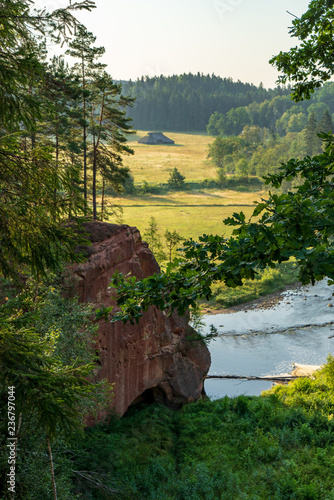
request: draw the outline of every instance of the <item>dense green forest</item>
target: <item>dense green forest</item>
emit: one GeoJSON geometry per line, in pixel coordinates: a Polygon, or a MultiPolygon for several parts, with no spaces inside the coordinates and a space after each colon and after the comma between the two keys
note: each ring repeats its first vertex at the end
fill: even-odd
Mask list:
{"type": "Polygon", "coordinates": [[[258,87],[252,84],[234,81],[230,78],[223,78],[213,75],[192,74],[152,77],[143,77],[134,82],[122,82],[123,94],[136,99],[134,106],[130,113],[133,120],[134,128],[143,130],[184,131],[204,131],[212,114],[216,112],[225,113],[232,109],[247,106],[253,103],[261,103],[276,96],[288,96],[290,90],[277,87],[272,90],[265,89],[262,85],[258,87]]]}
{"type": "Polygon", "coordinates": [[[106,178],[117,189],[127,176],[127,169],[122,167],[122,153],[131,153],[126,144],[126,135],[131,131],[125,109],[132,102],[122,96],[120,86],[114,83],[97,60],[105,49],[93,47],[95,39],[76,19],[76,11],[94,9],[94,2],[84,0],[52,12],[33,10],[34,2],[10,0],[0,4],[2,45],[0,63],[0,316],[0,414],[0,497],[5,498],[75,498],[62,488],[62,479],[56,482],[52,450],[56,438],[65,442],[83,428],[85,414],[110,405],[112,391],[109,382],[96,379],[96,328],[92,321],[92,308],[65,297],[61,273],[66,264],[84,260],[78,249],[78,244],[89,244],[85,237],[82,222],[86,218],[101,218],[104,209],[96,211],[97,174],[103,187],[106,178]],[[69,43],[70,55],[80,61],[69,68],[59,56],[47,61],[45,46],[50,41],[60,44],[69,43]],[[43,493],[39,497],[35,487],[23,490],[16,475],[16,460],[19,449],[23,476],[33,478],[33,483],[42,485],[43,493]],[[48,466],[47,476],[43,476],[40,466],[31,467],[30,458],[39,456],[48,466]],[[24,443],[38,428],[38,433],[26,449],[24,443]]]}
{"type": "Polygon", "coordinates": [[[280,135],[284,135],[290,132],[299,132],[305,128],[309,116],[313,112],[317,121],[320,121],[326,111],[332,116],[334,113],[334,87],[333,83],[328,82],[320,89],[316,90],[309,100],[296,103],[292,100],[290,95],[278,95],[271,98],[267,98],[261,102],[255,101],[245,106],[233,106],[229,111],[221,111],[217,109],[211,116],[208,123],[207,130],[210,135],[225,135],[227,136],[240,134],[246,125],[255,126],[262,128],[266,128],[271,131],[280,135]]]}
{"type": "Polygon", "coordinates": [[[216,140],[209,146],[209,156],[218,168],[218,177],[223,185],[226,184],[226,174],[234,174],[240,177],[257,176],[262,177],[268,173],[276,173],[280,164],[294,157],[300,159],[306,156],[320,154],[322,150],[322,140],[318,134],[333,132],[333,107],[334,83],[327,83],[314,94],[311,100],[296,105],[288,96],[275,97],[262,103],[253,103],[249,106],[233,109],[224,114],[215,112],[210,118],[207,128],[209,134],[217,136],[216,140]]]}

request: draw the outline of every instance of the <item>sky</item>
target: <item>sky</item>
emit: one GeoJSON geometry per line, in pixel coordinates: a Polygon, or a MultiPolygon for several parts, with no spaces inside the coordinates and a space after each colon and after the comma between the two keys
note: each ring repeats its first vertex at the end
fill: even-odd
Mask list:
{"type": "MultiPolygon", "coordinates": [[[[134,80],[146,75],[150,77],[186,73],[197,73],[212,74],[259,85],[261,81],[266,88],[274,87],[278,76],[277,70],[268,63],[271,57],[296,45],[296,40],[290,37],[289,30],[293,18],[291,14],[299,16],[306,11],[310,0],[171,0],[167,2],[159,0],[96,0],[96,9],[89,13],[81,13],[76,16],[97,37],[95,46],[105,46],[106,52],[101,61],[107,64],[107,70],[115,80],[134,80]]],[[[36,6],[45,6],[50,9],[66,5],[66,0],[36,0],[36,6]]]]}

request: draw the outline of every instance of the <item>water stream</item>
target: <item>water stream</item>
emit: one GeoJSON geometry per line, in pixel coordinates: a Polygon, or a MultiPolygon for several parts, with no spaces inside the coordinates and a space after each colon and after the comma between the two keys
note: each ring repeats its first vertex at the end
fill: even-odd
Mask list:
{"type": "MultiPolygon", "coordinates": [[[[209,333],[210,325],[214,325],[219,333],[219,337],[209,343],[212,362],[209,374],[222,375],[252,375],[256,376],[273,375],[278,375],[291,372],[294,363],[320,365],[324,363],[329,353],[334,354],[334,309],[333,286],[328,286],[326,279],[312,286],[302,287],[293,291],[288,291],[283,294],[283,300],[272,309],[264,309],[244,310],[229,314],[205,315],[203,319],[206,326],[204,332],[209,333]]],[[[264,390],[272,386],[272,382],[214,379],[208,379],[205,384],[206,393],[213,400],[227,395],[231,397],[242,394],[253,395],[258,395],[264,390]]]]}

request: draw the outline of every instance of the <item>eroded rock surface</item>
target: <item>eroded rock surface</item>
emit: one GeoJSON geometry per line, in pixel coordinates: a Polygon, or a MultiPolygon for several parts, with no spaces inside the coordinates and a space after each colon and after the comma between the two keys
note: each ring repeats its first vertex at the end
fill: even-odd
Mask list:
{"type": "MultiPolygon", "coordinates": [[[[143,399],[150,401],[159,401],[176,408],[183,403],[194,401],[202,396],[204,378],[210,366],[210,355],[206,346],[198,342],[186,340],[186,335],[191,330],[186,318],[173,314],[170,318],[152,306],[144,315],[138,324],[110,323],[103,320],[99,322],[100,376],[114,383],[114,405],[116,412],[122,416],[130,405],[143,399]]],[[[84,226],[89,233],[93,245],[87,249],[89,258],[85,263],[69,267],[70,276],[74,277],[75,292],[79,294],[81,301],[94,303],[97,307],[102,305],[106,307],[114,304],[111,291],[108,289],[110,278],[116,270],[125,273],[131,273],[139,278],[146,277],[158,271],[159,267],[146,243],[142,241],[139,231],[133,227],[91,221],[84,226]]]]}

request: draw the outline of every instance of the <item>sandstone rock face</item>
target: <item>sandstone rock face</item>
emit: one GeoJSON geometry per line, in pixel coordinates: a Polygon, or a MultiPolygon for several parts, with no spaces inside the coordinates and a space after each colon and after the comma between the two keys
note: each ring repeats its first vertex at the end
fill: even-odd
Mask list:
{"type": "MultiPolygon", "coordinates": [[[[119,322],[112,323],[101,320],[99,324],[100,376],[114,383],[114,410],[122,416],[130,405],[143,399],[149,402],[158,401],[173,407],[177,407],[184,403],[194,401],[202,396],[204,378],[210,366],[210,355],[207,347],[199,342],[186,340],[186,335],[191,329],[186,318],[173,314],[170,318],[152,306],[144,315],[138,324],[132,325],[119,322]]],[[[130,273],[139,278],[146,277],[158,271],[159,267],[146,243],[142,241],[139,231],[133,227],[97,222],[89,222],[85,226],[92,242],[92,247],[88,247],[88,260],[81,264],[69,267],[70,275],[74,278],[75,290],[79,295],[81,301],[94,303],[97,307],[102,305],[106,307],[114,304],[109,287],[110,278],[116,270],[125,273],[130,273]]]]}

